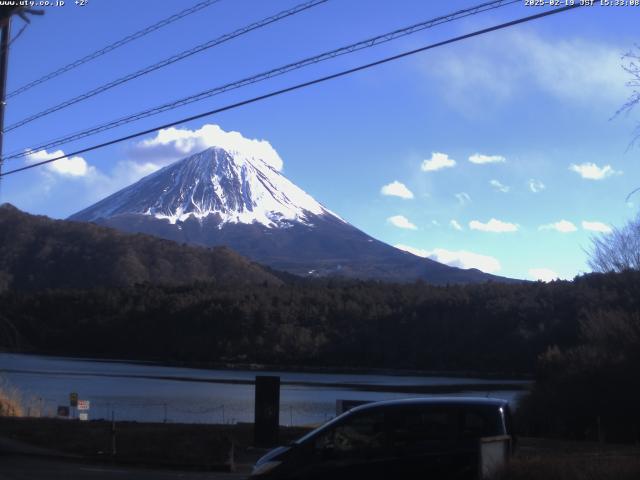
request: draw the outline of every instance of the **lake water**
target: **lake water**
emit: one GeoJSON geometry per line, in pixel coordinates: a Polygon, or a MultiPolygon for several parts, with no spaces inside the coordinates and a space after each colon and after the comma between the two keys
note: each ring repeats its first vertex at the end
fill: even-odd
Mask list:
{"type": "Polygon", "coordinates": [[[528,382],[505,379],[494,380],[433,376],[412,376],[365,374],[344,374],[235,370],[212,370],[172,367],[151,364],[0,353],[0,375],[5,383],[19,391],[28,413],[32,415],[54,415],[58,405],[68,405],[70,392],[77,392],[80,399],[90,400],[89,418],[94,419],[111,418],[112,413],[117,420],[162,422],[222,423],[253,422],[254,410],[254,380],[256,375],[277,375],[281,377],[281,407],[280,424],[285,425],[310,425],[322,423],[335,415],[336,399],[373,401],[412,397],[473,395],[508,399],[514,404],[528,382]],[[423,392],[438,387],[438,394],[423,392]],[[389,392],[389,388],[403,391],[389,392]]]}

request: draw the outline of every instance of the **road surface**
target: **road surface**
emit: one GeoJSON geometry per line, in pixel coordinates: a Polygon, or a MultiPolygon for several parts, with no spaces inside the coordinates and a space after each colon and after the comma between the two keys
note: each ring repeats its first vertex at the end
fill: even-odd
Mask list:
{"type": "Polygon", "coordinates": [[[76,461],[36,458],[38,457],[4,454],[0,454],[0,480],[138,480],[238,480],[247,478],[246,473],[210,472],[164,470],[157,470],[115,465],[94,464],[80,463],[76,461]]]}

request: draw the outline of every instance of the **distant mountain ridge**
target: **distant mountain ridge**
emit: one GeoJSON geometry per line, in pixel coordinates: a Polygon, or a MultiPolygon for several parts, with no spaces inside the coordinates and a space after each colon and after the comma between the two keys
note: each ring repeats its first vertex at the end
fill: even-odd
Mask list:
{"type": "Polygon", "coordinates": [[[79,288],[129,286],[139,283],[168,284],[184,284],[200,281],[222,285],[237,285],[282,284],[281,280],[258,265],[254,264],[227,248],[221,247],[212,249],[185,245],[146,235],[127,234],[92,224],[50,219],[46,217],[27,214],[7,203],[0,206],[0,289],[36,290],[46,288],[79,288]]]}
{"type": "Polygon", "coordinates": [[[244,256],[267,266],[303,276],[319,276],[338,275],[346,277],[390,281],[408,281],[423,280],[438,284],[512,280],[484,273],[476,269],[463,269],[452,267],[402,251],[373,238],[351,225],[322,205],[263,160],[240,152],[211,147],[151,174],[70,217],[70,220],[92,222],[128,232],[140,232],[184,243],[208,246],[227,246],[244,256]]]}

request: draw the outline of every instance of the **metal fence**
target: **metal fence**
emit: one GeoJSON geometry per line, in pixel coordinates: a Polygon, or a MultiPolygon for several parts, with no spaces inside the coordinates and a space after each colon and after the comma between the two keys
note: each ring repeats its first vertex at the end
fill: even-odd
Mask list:
{"type": "MultiPolygon", "coordinates": [[[[68,407],[69,418],[78,418],[80,413],[88,413],[88,420],[108,420],[149,422],[158,423],[192,423],[215,424],[233,424],[241,422],[254,422],[254,406],[253,401],[240,404],[224,404],[214,403],[210,405],[192,405],[188,404],[178,405],[173,403],[141,399],[136,401],[130,401],[94,399],[90,396],[80,397],[84,400],[88,400],[90,408],[85,411],[69,406],[69,400],[47,397],[35,397],[28,399],[23,399],[23,415],[30,417],[58,417],[58,406],[68,407]]],[[[311,408],[293,404],[281,403],[280,408],[280,424],[286,426],[319,425],[333,418],[335,410],[311,408]]]]}

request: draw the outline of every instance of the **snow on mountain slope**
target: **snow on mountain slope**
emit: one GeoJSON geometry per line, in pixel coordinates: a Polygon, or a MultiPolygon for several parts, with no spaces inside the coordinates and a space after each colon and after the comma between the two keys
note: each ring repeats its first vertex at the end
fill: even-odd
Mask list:
{"type": "Polygon", "coordinates": [[[213,215],[218,218],[220,229],[226,223],[259,224],[269,228],[290,226],[294,222],[311,225],[310,215],[329,215],[339,218],[336,214],[328,210],[264,161],[237,151],[229,151],[216,147],[212,147],[168,166],[74,215],[69,219],[91,221],[103,218],[108,218],[123,214],[139,214],[167,220],[172,224],[182,222],[191,217],[202,219],[213,215]]]}

